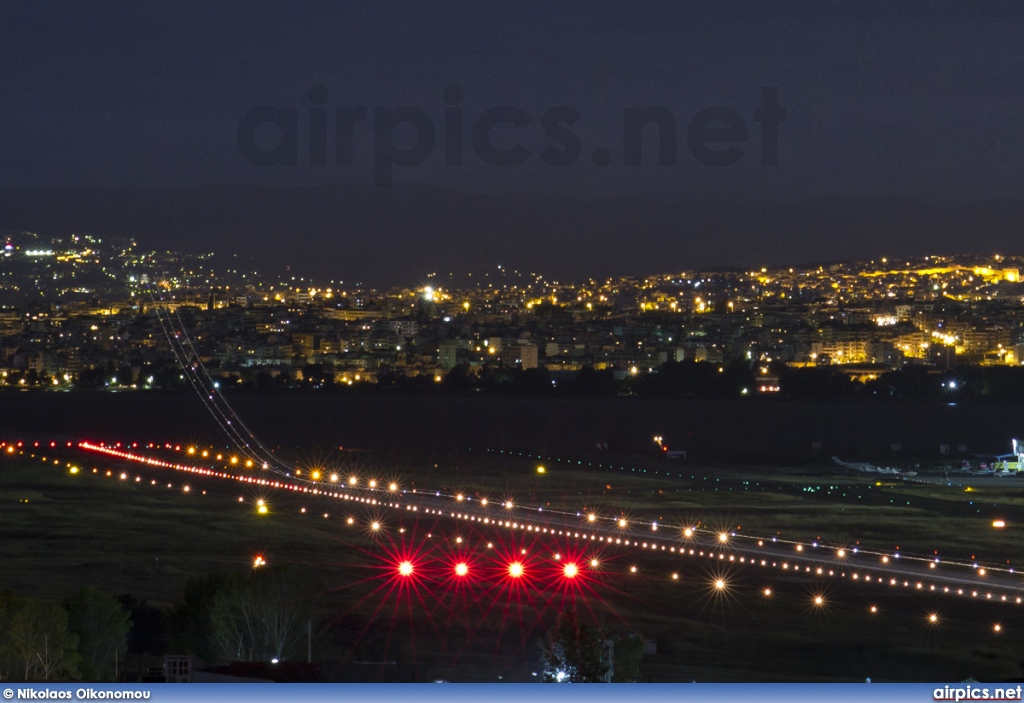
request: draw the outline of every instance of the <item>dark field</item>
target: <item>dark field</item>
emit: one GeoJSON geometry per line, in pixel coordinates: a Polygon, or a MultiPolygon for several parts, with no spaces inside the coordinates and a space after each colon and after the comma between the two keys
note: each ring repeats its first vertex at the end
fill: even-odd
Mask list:
{"type": "MultiPolygon", "coordinates": [[[[259,554],[271,564],[304,567],[314,574],[322,626],[316,636],[315,656],[334,672],[355,661],[395,661],[398,667],[374,669],[382,680],[401,674],[414,680],[531,680],[540,667],[537,643],[562,609],[573,603],[590,621],[655,640],[658,650],[641,664],[643,681],[897,680],[1011,679],[1024,675],[1022,606],[960,601],[939,595],[906,595],[838,580],[712,567],[696,560],[608,551],[598,553],[448,520],[400,515],[269,492],[270,515],[256,515],[252,488],[160,470],[127,468],[91,454],[31,450],[0,463],[0,587],[62,598],[86,584],[166,606],[180,598],[186,579],[218,571],[246,571],[259,554]],[[601,568],[571,590],[549,575],[555,550],[582,558],[600,557],[601,568]],[[500,576],[499,557],[523,550],[538,577],[513,588],[500,576]],[[480,579],[458,587],[439,575],[458,555],[479,567],[480,579]],[[412,588],[395,584],[393,564],[411,553],[427,564],[412,588]],[[719,576],[730,582],[725,594],[710,587],[719,576]],[[385,529],[372,535],[366,524],[377,517],[385,529]],[[814,595],[824,595],[825,607],[812,606],[814,595]],[[84,470],[71,476],[68,461],[84,470]]],[[[561,401],[285,396],[239,398],[236,407],[257,433],[303,464],[322,463],[420,488],[515,498],[517,504],[562,506],[678,525],[699,521],[711,527],[844,544],[966,558],[1024,566],[1024,547],[1016,526],[1024,523],[1024,481],[990,479],[967,494],[963,485],[914,484],[835,475],[810,453],[810,441],[823,441],[825,453],[887,454],[892,440],[925,457],[938,442],[1002,448],[1010,438],[1013,407],[892,406],[631,401],[561,401]],[[650,435],[687,427],[698,461],[670,464],[646,453],[650,435]],[[599,439],[637,451],[596,455],[591,448],[599,439]],[[542,452],[548,472],[536,474],[538,460],[518,453],[542,452]],[[1010,521],[1005,531],[990,529],[994,516],[1010,521]]],[[[54,435],[110,441],[198,441],[210,435],[204,409],[189,396],[4,393],[0,419],[4,439],[54,435]]]]}

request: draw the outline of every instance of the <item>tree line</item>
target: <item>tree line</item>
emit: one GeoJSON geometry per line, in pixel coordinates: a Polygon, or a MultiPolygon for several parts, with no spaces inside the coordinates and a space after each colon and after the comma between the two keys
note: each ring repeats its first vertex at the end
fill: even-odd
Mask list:
{"type": "Polygon", "coordinates": [[[575,609],[569,608],[561,612],[555,625],[540,643],[541,656],[543,667],[543,680],[548,683],[635,682],[639,680],[641,660],[646,648],[645,640],[636,633],[623,634],[613,632],[581,621],[575,609]]]}
{"type": "MultiPolygon", "coordinates": [[[[339,382],[333,369],[315,363],[273,374],[263,370],[246,369],[214,376],[221,380],[221,389],[230,392],[310,391],[346,394],[473,395],[565,397],[741,397],[837,398],[951,400],[975,399],[999,401],[1020,398],[1024,392],[1024,367],[963,365],[943,371],[927,365],[910,365],[900,368],[851,371],[841,366],[792,367],[776,363],[764,374],[761,364],[742,360],[723,363],[688,361],[663,363],[655,368],[638,371],[603,369],[586,366],[574,373],[553,373],[545,368],[525,369],[481,367],[459,364],[439,378],[432,373],[410,377],[395,373],[382,372],[373,381],[339,382]],[[770,393],[761,392],[762,384],[778,388],[770,393]]],[[[174,365],[117,366],[111,362],[105,366],[81,371],[75,385],[84,389],[129,386],[135,378],[139,388],[173,391],[191,391],[188,381],[174,365]]],[[[28,386],[51,387],[50,380],[33,370],[7,377],[7,386],[19,386],[24,378],[28,386]]]]}
{"type": "Polygon", "coordinates": [[[118,661],[124,665],[130,626],[130,614],[116,598],[86,587],[65,603],[56,603],[10,591],[0,592],[0,681],[65,681],[72,680],[105,681],[116,680],[118,661]]]}
{"type": "MultiPolygon", "coordinates": [[[[216,573],[188,580],[180,600],[167,608],[159,608],[126,594],[116,597],[87,586],[62,603],[8,590],[0,592],[0,681],[99,682],[139,680],[147,673],[145,660],[170,653],[191,654],[210,667],[235,662],[305,661],[312,632],[322,627],[315,608],[316,578],[306,570],[292,567],[263,567],[242,573],[216,573]]],[[[636,633],[618,633],[582,621],[571,607],[561,612],[557,621],[538,644],[544,680],[554,682],[638,681],[646,641],[636,633]]]]}
{"type": "Polygon", "coordinates": [[[188,581],[181,600],[165,610],[125,595],[117,597],[86,587],[66,601],[57,602],[8,590],[0,592],[0,681],[121,681],[144,674],[144,657],[158,657],[171,652],[190,653],[211,666],[235,662],[305,659],[307,634],[316,622],[309,575],[284,567],[275,569],[263,568],[240,574],[213,574],[188,581]]]}

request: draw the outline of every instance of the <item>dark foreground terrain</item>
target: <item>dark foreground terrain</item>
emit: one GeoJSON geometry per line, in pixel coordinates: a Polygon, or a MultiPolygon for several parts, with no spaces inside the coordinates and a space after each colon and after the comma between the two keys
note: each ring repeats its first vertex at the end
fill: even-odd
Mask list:
{"type": "MultiPolygon", "coordinates": [[[[318,613],[313,652],[325,678],[370,678],[378,680],[529,681],[542,671],[539,644],[562,610],[575,607],[582,618],[611,632],[642,635],[654,648],[641,662],[641,681],[913,680],[1012,679],[1024,675],[1024,658],[1015,645],[1024,633],[1022,606],[961,600],[937,594],[909,594],[832,579],[767,572],[588,547],[425,515],[416,517],[278,493],[157,469],[144,469],[71,450],[42,447],[26,446],[0,464],[0,539],[4,562],[0,587],[62,600],[86,584],[112,594],[127,594],[166,609],[181,599],[187,580],[219,572],[249,573],[258,555],[269,565],[303,569],[318,613]],[[570,586],[558,577],[555,554],[601,565],[570,586]],[[531,577],[512,584],[504,567],[513,558],[523,558],[531,577]],[[414,559],[418,570],[410,581],[396,577],[398,562],[414,559]],[[450,569],[460,559],[472,565],[472,579],[457,581],[450,569]],[[271,508],[262,516],[253,507],[259,497],[271,508]]],[[[709,527],[919,554],[1023,565],[1017,524],[1024,524],[1024,486],[1011,479],[968,488],[962,481],[915,483],[836,474],[809,455],[799,470],[771,464],[772,453],[798,451],[804,437],[831,424],[818,407],[788,406],[785,413],[764,412],[765,406],[581,404],[459,400],[347,401],[291,398],[239,399],[251,425],[305,465],[401,482],[404,487],[514,498],[517,502],[659,520],[664,529],[699,522],[709,527]],[[655,428],[683,423],[722,439],[727,453],[763,452],[759,466],[667,462],[649,454],[592,453],[595,424],[625,437],[655,428]],[[495,446],[547,449],[541,458],[495,446]],[[991,529],[993,516],[1010,521],[1003,532],[991,529]]],[[[207,433],[200,407],[187,397],[90,394],[23,394],[4,404],[5,440],[47,434],[112,441],[200,443],[207,433]]],[[[922,446],[958,426],[940,422],[943,411],[962,420],[972,415],[954,408],[926,408],[923,421],[903,408],[887,417],[889,437],[897,433],[922,446]]],[[[856,415],[859,407],[835,408],[850,424],[845,433],[869,437],[880,420],[856,415]]],[[[995,434],[993,415],[982,415],[963,436],[995,434]]]]}

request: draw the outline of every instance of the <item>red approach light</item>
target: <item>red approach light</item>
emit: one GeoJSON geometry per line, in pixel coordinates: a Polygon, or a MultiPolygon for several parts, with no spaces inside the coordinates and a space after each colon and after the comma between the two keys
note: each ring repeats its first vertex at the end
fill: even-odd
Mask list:
{"type": "Polygon", "coordinates": [[[401,562],[398,566],[398,571],[401,576],[407,577],[412,575],[414,570],[413,565],[411,561],[406,560],[401,562]]]}
{"type": "Polygon", "coordinates": [[[50,445],[51,448],[55,448],[56,444],[56,442],[51,440],[50,445]]]}
{"type": "Polygon", "coordinates": [[[515,561],[510,563],[508,567],[508,575],[513,578],[519,578],[523,576],[524,572],[524,568],[522,562],[515,561]]]}
{"type": "Polygon", "coordinates": [[[566,563],[563,569],[563,573],[566,578],[571,579],[575,578],[579,574],[579,569],[575,563],[566,563]]]}

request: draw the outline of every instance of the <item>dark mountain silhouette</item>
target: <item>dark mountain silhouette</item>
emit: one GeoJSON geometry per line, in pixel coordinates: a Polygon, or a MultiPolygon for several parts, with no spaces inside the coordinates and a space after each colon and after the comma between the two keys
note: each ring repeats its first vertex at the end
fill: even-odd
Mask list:
{"type": "Polygon", "coordinates": [[[811,198],[789,202],[697,201],[664,202],[626,198],[580,199],[553,195],[467,194],[421,185],[382,187],[355,184],[275,189],[242,185],[163,190],[29,189],[0,191],[0,230],[33,230],[47,237],[72,233],[136,237],[144,247],[217,252],[216,266],[252,265],[265,272],[303,275],[379,285],[421,283],[428,272],[460,274],[489,264],[540,272],[560,280],[675,271],[718,265],[744,266],[963,252],[1018,253],[1024,224],[1024,200],[998,199],[957,204],[932,203],[894,196],[811,198]]]}

